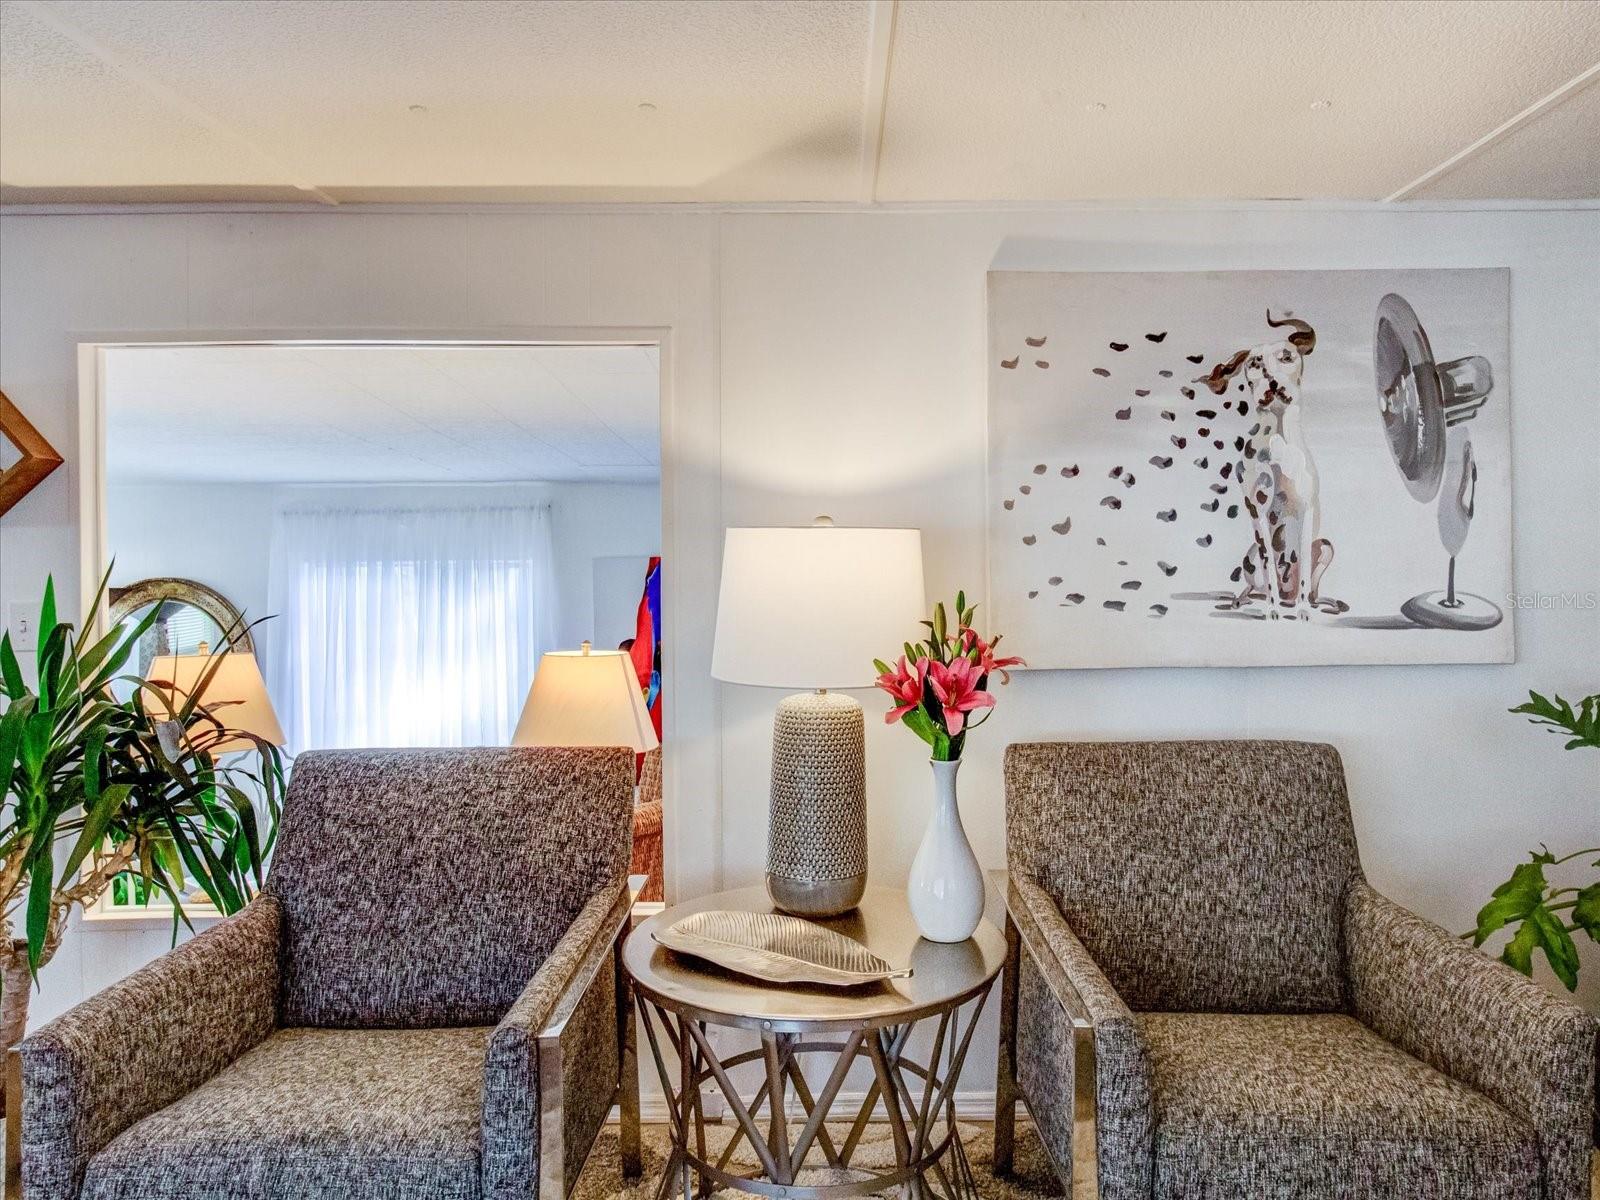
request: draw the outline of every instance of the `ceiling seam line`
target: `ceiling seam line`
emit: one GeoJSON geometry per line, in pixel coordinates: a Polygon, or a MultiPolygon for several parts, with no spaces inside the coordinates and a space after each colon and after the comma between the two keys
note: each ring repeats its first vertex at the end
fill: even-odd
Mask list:
{"type": "Polygon", "coordinates": [[[108,66],[117,74],[167,107],[245,148],[248,152],[289,182],[290,187],[315,197],[323,205],[338,206],[338,200],[301,176],[286,163],[173,87],[143,68],[129,61],[62,16],[42,0],[18,0],[19,7],[63,37],[108,66]]]}
{"type": "MultiPolygon", "coordinates": [[[[117,202],[26,204],[0,200],[0,218],[74,218],[86,216],[335,214],[348,217],[477,214],[483,215],[594,216],[704,214],[716,215],[831,214],[916,214],[1027,213],[1059,216],[1104,213],[1173,214],[1259,212],[1371,213],[1389,211],[1390,202],[1371,198],[1355,199],[1321,198],[1230,200],[1204,199],[1184,200],[1125,197],[1105,200],[959,201],[886,201],[870,204],[855,200],[842,201],[548,202],[348,202],[329,209],[301,203],[219,201],[171,203],[117,202]]],[[[1434,213],[1500,213],[1600,211],[1600,198],[1571,197],[1556,199],[1524,198],[1409,200],[1412,211],[1434,213]]],[[[510,341],[521,345],[527,339],[511,337],[510,341]]]]}
{"type": "Polygon", "coordinates": [[[1597,62],[1440,163],[1384,198],[1385,203],[1400,201],[1435,180],[1441,178],[1545,113],[1553,109],[1600,77],[1600,62],[1597,62]]]}
{"type": "Polygon", "coordinates": [[[863,137],[858,188],[860,202],[871,205],[877,202],[882,160],[892,60],[897,26],[899,0],[871,0],[866,69],[863,94],[863,137]]]}

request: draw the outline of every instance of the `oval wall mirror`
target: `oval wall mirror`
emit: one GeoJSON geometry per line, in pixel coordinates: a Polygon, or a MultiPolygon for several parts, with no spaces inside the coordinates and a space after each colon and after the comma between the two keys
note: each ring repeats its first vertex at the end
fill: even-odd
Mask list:
{"type": "Polygon", "coordinates": [[[196,654],[217,647],[226,635],[235,651],[254,653],[253,640],[239,610],[220,592],[194,580],[170,577],[139,580],[129,585],[110,588],[110,619],[113,626],[139,621],[155,606],[161,613],[140,641],[137,672],[144,676],[155,656],[165,654],[196,654]]]}

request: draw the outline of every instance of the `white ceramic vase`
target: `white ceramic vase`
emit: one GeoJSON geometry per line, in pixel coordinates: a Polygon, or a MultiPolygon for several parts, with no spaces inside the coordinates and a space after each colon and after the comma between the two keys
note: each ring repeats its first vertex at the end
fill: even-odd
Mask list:
{"type": "Polygon", "coordinates": [[[931,761],[935,785],[934,806],[928,827],[912,865],[907,888],[910,910],[923,937],[931,941],[949,943],[965,941],[975,932],[984,911],[984,885],[980,866],[966,836],[958,809],[956,779],[961,763],[957,761],[931,761]]]}

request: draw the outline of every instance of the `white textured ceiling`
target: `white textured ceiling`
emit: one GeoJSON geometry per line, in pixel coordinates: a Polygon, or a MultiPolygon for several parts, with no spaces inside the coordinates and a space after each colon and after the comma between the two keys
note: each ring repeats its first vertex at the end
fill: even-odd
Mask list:
{"type": "Polygon", "coordinates": [[[0,0],[0,198],[9,202],[205,200],[394,201],[857,201],[1338,198],[1582,198],[1599,196],[1600,1],[1588,0],[544,0],[0,0]]]}
{"type": "MultiPolygon", "coordinates": [[[[1121,198],[1156,194],[1211,198],[1386,197],[1600,61],[1600,3],[1405,1],[1268,4],[1253,0],[1010,3],[997,21],[988,5],[930,0],[901,8],[878,198],[904,201],[934,196],[1009,199],[1055,196],[1121,198]]],[[[1523,178],[1503,176],[1482,180],[1490,197],[1530,196],[1523,178]]],[[[1592,156],[1600,156],[1600,128],[1589,129],[1592,156]]]]}
{"type": "Polygon", "coordinates": [[[294,483],[545,481],[645,482],[659,479],[658,357],[654,346],[333,346],[138,347],[108,350],[106,385],[108,478],[117,483],[228,481],[294,483]]]}

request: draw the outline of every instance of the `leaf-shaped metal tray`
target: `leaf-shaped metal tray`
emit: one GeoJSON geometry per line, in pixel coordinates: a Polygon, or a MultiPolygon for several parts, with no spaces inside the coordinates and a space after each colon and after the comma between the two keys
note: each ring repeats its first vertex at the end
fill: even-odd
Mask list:
{"type": "Polygon", "coordinates": [[[851,986],[912,975],[912,969],[894,967],[851,938],[812,922],[784,914],[713,910],[691,914],[653,935],[657,942],[671,950],[702,958],[737,973],[776,983],[813,983],[834,986],[851,986]]]}

